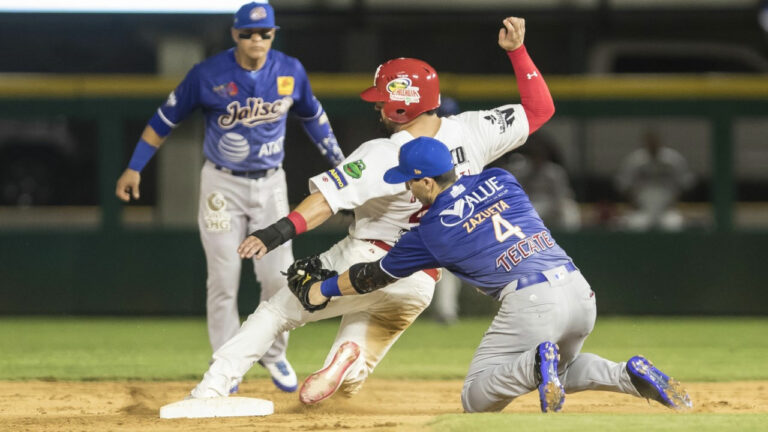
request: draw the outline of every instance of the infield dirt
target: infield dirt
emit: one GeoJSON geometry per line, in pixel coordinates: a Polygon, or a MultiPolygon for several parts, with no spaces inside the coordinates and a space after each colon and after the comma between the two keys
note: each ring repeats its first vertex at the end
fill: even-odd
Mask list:
{"type": "MultiPolygon", "coordinates": [[[[267,417],[161,420],[157,415],[161,406],[184,398],[196,382],[99,381],[95,382],[27,381],[0,381],[0,431],[140,431],[297,431],[326,431],[349,430],[384,431],[423,430],[435,415],[462,412],[460,400],[461,381],[417,381],[369,379],[362,391],[351,399],[338,396],[317,406],[306,407],[298,401],[296,393],[288,394],[280,392],[267,380],[250,380],[242,384],[239,396],[269,399],[275,403],[275,414],[267,417]]],[[[733,413],[768,413],[768,381],[750,381],[723,383],[685,383],[695,405],[694,412],[733,413]]],[[[585,392],[569,395],[563,412],[576,413],[665,413],[669,410],[657,404],[625,395],[605,392],[585,392]]],[[[537,395],[532,392],[506,407],[505,412],[539,412],[537,395]]]]}

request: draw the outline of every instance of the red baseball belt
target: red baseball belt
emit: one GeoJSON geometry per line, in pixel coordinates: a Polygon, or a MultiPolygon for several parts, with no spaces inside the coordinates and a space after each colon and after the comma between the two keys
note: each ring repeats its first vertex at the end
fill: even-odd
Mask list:
{"type": "MultiPolygon", "coordinates": [[[[392,246],[382,241],[378,240],[366,239],[366,241],[386,251],[392,250],[392,246]]],[[[421,270],[437,282],[440,277],[440,270],[435,268],[430,268],[432,269],[427,269],[421,270]]]]}

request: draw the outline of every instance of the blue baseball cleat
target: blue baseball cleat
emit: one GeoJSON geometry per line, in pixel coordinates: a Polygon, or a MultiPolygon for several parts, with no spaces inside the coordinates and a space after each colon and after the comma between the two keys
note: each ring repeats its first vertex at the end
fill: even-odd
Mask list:
{"type": "Polygon", "coordinates": [[[298,386],[297,377],[293,369],[287,360],[283,359],[273,363],[269,363],[259,360],[259,364],[263,366],[270,374],[273,382],[279,389],[285,392],[293,392],[297,390],[298,386]]]}
{"type": "Polygon", "coordinates": [[[670,408],[678,410],[683,410],[692,408],[692,403],[689,396],[680,382],[668,376],[655,367],[650,361],[641,356],[634,356],[626,363],[626,369],[630,377],[631,381],[641,396],[647,399],[652,399],[670,408]]]}
{"type": "Polygon", "coordinates": [[[561,410],[565,400],[565,390],[558,377],[557,370],[560,357],[557,344],[550,342],[543,342],[537,347],[535,365],[535,371],[542,412],[558,412],[561,410]]]}

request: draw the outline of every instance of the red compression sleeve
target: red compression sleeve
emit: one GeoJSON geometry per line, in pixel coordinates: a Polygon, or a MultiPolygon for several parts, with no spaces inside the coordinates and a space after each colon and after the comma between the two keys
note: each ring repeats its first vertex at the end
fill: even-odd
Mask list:
{"type": "Polygon", "coordinates": [[[524,45],[513,51],[508,51],[507,54],[514,68],[522,104],[528,120],[529,126],[529,135],[536,131],[548,120],[553,116],[555,109],[552,97],[546,84],[541,74],[532,61],[524,45]]]}
{"type": "Polygon", "coordinates": [[[294,211],[288,214],[287,217],[293,224],[295,228],[296,234],[297,235],[301,234],[307,231],[307,223],[304,217],[299,213],[294,211]]]}

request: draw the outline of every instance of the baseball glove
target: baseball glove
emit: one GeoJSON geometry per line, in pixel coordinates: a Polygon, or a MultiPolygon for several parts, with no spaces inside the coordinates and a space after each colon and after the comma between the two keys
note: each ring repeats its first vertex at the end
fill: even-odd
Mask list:
{"type": "Polygon", "coordinates": [[[326,307],[330,299],[319,305],[314,305],[309,302],[309,292],[311,287],[314,283],[319,282],[337,275],[336,271],[325,269],[322,267],[322,263],[317,255],[306,258],[297,260],[289,267],[286,274],[289,287],[292,292],[298,299],[302,305],[307,311],[312,312],[323,309],[326,307]]]}

